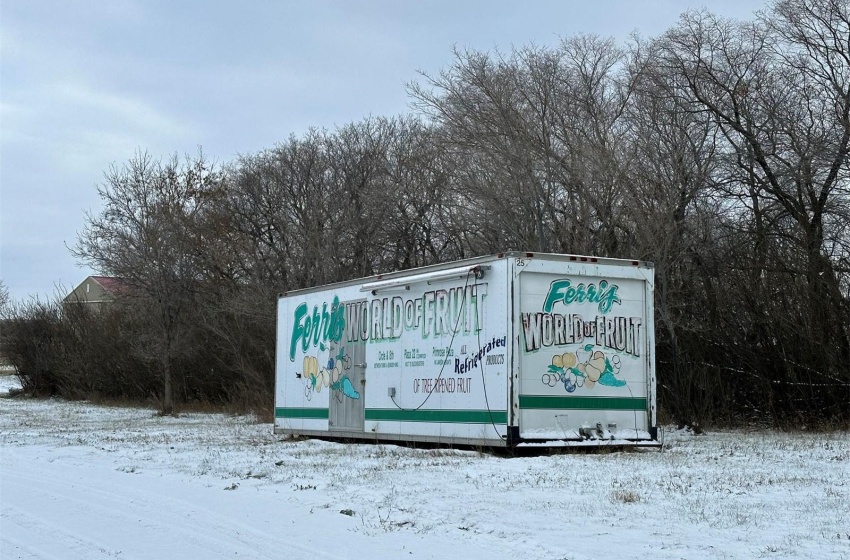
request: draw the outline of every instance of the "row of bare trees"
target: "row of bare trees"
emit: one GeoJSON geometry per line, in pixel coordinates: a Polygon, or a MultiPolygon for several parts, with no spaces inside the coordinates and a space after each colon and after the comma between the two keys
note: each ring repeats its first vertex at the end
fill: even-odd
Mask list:
{"type": "Polygon", "coordinates": [[[779,0],[750,22],[727,21],[705,11],[687,13],[663,36],[623,44],[593,36],[570,37],[553,47],[528,47],[502,52],[455,51],[451,65],[408,86],[417,114],[396,118],[372,118],[330,131],[316,130],[218,167],[202,157],[158,161],[143,153],[107,173],[99,190],[104,210],[87,218],[74,252],[81,261],[132,286],[120,313],[134,321],[134,355],[163,382],[157,394],[166,413],[178,401],[205,398],[271,407],[276,294],[283,291],[508,249],[638,258],[655,262],[660,405],[675,420],[711,423],[761,419],[784,425],[815,421],[850,422],[850,7],[842,0],[779,0]]]}

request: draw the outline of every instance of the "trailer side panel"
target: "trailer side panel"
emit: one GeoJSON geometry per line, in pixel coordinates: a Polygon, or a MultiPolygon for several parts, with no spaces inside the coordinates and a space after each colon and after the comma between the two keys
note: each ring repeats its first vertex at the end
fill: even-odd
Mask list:
{"type": "Polygon", "coordinates": [[[279,333],[278,338],[275,429],[280,432],[443,442],[476,442],[503,445],[507,432],[508,310],[506,292],[506,263],[502,259],[475,273],[435,274],[414,274],[387,282],[377,281],[307,292],[280,298],[278,312],[279,333]]]}

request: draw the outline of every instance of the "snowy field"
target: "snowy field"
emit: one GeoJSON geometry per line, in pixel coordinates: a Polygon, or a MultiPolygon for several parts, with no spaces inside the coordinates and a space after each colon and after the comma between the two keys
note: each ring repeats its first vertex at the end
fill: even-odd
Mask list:
{"type": "MultiPolygon", "coordinates": [[[[161,559],[464,558],[478,559],[719,558],[779,558],[850,559],[850,434],[711,433],[703,436],[668,431],[665,450],[504,458],[470,451],[410,449],[396,446],[284,440],[250,418],[211,414],[190,414],[164,419],[148,409],[103,407],[84,403],[2,398],[0,402],[0,559],[161,559]]],[[[0,375],[0,394],[17,385],[15,378],[0,375]]]]}

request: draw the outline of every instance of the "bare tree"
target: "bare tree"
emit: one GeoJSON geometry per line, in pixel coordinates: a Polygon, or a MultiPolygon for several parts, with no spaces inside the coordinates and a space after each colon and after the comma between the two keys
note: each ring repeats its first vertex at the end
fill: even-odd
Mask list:
{"type": "Polygon", "coordinates": [[[453,66],[435,76],[424,75],[425,84],[414,83],[410,85],[410,91],[422,111],[442,127],[441,135],[445,149],[456,161],[456,196],[465,209],[465,220],[479,226],[468,233],[476,237],[479,249],[488,253],[510,247],[544,251],[549,244],[547,224],[551,224],[545,206],[549,200],[545,197],[535,169],[534,153],[529,141],[520,86],[524,82],[519,57],[470,51],[456,51],[453,66]]]}
{"type": "Polygon", "coordinates": [[[149,311],[153,326],[151,339],[140,341],[140,352],[159,363],[162,375],[162,413],[173,414],[173,365],[176,358],[187,350],[182,340],[191,324],[192,299],[198,289],[203,269],[198,259],[200,238],[196,227],[219,194],[220,176],[204,158],[202,154],[182,162],[175,156],[164,163],[141,151],[125,165],[112,167],[97,190],[103,205],[101,213],[87,215],[84,229],[80,233],[73,254],[94,269],[106,274],[119,277],[131,288],[125,295],[140,300],[142,309],[149,311]]]}
{"type": "Polygon", "coordinates": [[[624,113],[632,87],[632,76],[627,70],[628,53],[611,41],[592,36],[566,38],[557,49],[530,47],[514,50],[509,54],[456,51],[454,65],[435,76],[424,75],[425,84],[414,83],[409,86],[418,108],[441,126],[440,136],[449,154],[455,158],[457,192],[471,212],[478,211],[471,220],[484,226],[480,245],[486,252],[508,248],[604,254],[614,256],[620,252],[620,240],[630,235],[619,221],[628,176],[623,133],[624,113]]]}
{"type": "Polygon", "coordinates": [[[663,372],[661,393],[667,409],[678,418],[705,423],[719,409],[717,401],[701,396],[723,392],[714,365],[705,368],[705,349],[715,345],[714,335],[720,320],[718,305],[717,232],[722,206],[718,199],[720,161],[717,156],[718,128],[705,113],[682,111],[675,101],[685,86],[685,79],[658,67],[651,45],[636,43],[633,68],[635,88],[626,110],[627,144],[633,155],[629,166],[631,178],[626,212],[632,234],[631,251],[655,262],[657,354],[663,372]]]}
{"type": "Polygon", "coordinates": [[[749,313],[733,315],[739,330],[752,336],[746,348],[753,349],[744,368],[765,375],[776,410],[790,410],[803,400],[846,414],[836,403],[836,391],[815,393],[818,386],[844,387],[849,376],[845,366],[850,358],[847,300],[832,256],[839,245],[835,229],[846,214],[848,191],[848,142],[850,138],[850,24],[847,3],[827,0],[788,0],[777,2],[755,22],[733,22],[705,12],[690,12],[657,42],[657,63],[663,74],[676,77],[686,87],[666,90],[674,97],[679,111],[710,117],[722,137],[717,154],[725,164],[726,183],[717,194],[725,200],[726,226],[754,244],[751,251],[726,260],[740,268],[730,270],[727,280],[742,277],[738,288],[729,291],[749,313]]]}
{"type": "Polygon", "coordinates": [[[400,270],[460,258],[463,249],[457,234],[457,225],[449,216],[455,199],[451,190],[451,176],[454,172],[451,158],[445,157],[436,130],[413,118],[396,120],[388,143],[385,166],[385,192],[393,195],[387,198],[390,205],[386,212],[386,221],[382,233],[385,242],[381,270],[400,270]]]}

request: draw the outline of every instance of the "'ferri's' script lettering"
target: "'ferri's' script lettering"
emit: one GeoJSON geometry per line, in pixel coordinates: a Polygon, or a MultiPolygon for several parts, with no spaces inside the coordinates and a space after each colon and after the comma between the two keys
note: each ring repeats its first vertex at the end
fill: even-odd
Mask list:
{"type": "Polygon", "coordinates": [[[580,283],[573,286],[571,281],[566,279],[552,281],[543,306],[543,313],[550,313],[556,303],[560,302],[567,306],[573,303],[597,303],[599,312],[605,314],[609,312],[615,303],[620,304],[621,300],[617,294],[618,286],[614,284],[610,284],[605,280],[600,280],[598,286],[593,283],[580,283]]]}
{"type": "Polygon", "coordinates": [[[295,310],[294,314],[289,354],[290,361],[294,361],[296,350],[300,342],[301,350],[306,353],[310,346],[319,346],[323,349],[328,342],[341,340],[345,326],[345,307],[339,303],[339,299],[335,296],[330,306],[326,303],[322,304],[321,311],[318,306],[314,306],[310,315],[307,303],[301,303],[295,310]]]}

